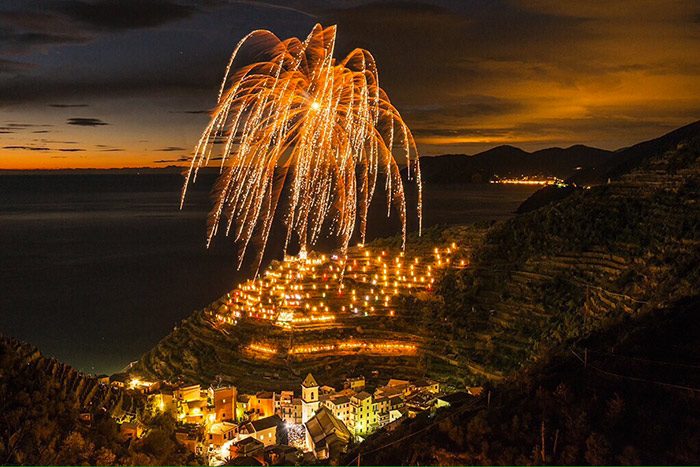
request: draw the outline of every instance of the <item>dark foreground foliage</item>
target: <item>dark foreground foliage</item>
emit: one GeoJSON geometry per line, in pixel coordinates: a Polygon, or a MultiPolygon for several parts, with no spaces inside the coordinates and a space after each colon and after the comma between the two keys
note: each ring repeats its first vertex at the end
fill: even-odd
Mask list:
{"type": "Polygon", "coordinates": [[[0,465],[182,465],[195,463],[195,459],[175,439],[175,420],[167,415],[152,417],[145,415],[140,401],[125,391],[100,384],[97,379],[86,376],[59,362],[42,356],[36,348],[0,336],[0,465]],[[120,434],[115,419],[137,418],[147,431],[141,439],[132,441],[120,434]]]}
{"type": "MultiPolygon", "coordinates": [[[[582,357],[587,353],[587,368],[568,348],[551,355],[548,361],[535,365],[514,379],[488,388],[492,394],[490,407],[484,398],[468,409],[452,408],[437,413],[434,419],[411,421],[392,434],[378,434],[359,446],[362,464],[399,465],[511,465],[526,464],[583,465],[696,464],[700,456],[700,389],[693,391],[684,387],[700,388],[700,344],[697,340],[700,330],[700,298],[638,319],[631,319],[576,344],[572,349],[582,357]],[[416,436],[401,439],[422,429],[416,436]]],[[[345,459],[346,463],[356,459],[357,449],[345,459]]]]}

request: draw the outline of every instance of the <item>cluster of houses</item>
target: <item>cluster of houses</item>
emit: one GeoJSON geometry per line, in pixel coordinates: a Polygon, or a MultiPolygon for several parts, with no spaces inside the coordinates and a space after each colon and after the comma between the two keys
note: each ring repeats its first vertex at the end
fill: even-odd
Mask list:
{"type": "Polygon", "coordinates": [[[133,380],[127,383],[132,389],[144,391],[154,410],[171,413],[180,423],[176,438],[194,453],[209,458],[211,466],[226,462],[243,465],[287,465],[297,463],[302,455],[319,459],[333,458],[343,453],[351,442],[360,442],[368,435],[381,428],[392,430],[406,419],[450,405],[469,397],[469,393],[442,394],[438,382],[424,380],[412,381],[393,379],[372,391],[366,386],[364,377],[346,379],[341,390],[328,386],[320,386],[311,373],[301,383],[301,391],[261,392],[254,394],[240,394],[235,386],[227,386],[203,388],[199,385],[174,387],[164,383],[150,383],[133,380]]]}

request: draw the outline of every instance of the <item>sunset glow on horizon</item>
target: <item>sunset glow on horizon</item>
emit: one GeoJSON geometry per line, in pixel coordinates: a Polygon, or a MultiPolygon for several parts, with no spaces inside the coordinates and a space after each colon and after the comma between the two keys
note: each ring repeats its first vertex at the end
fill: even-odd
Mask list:
{"type": "Polygon", "coordinates": [[[216,103],[216,90],[233,46],[252,29],[268,29],[280,37],[302,37],[316,23],[338,26],[337,56],[343,56],[358,46],[371,51],[380,67],[383,87],[413,133],[421,155],[472,154],[506,143],[528,150],[583,144],[613,150],[652,138],[700,119],[700,5],[690,0],[674,0],[662,9],[656,2],[591,2],[585,6],[544,0],[536,2],[496,1],[485,4],[440,2],[403,5],[372,3],[321,7],[306,3],[211,3],[163,0],[157,10],[145,11],[132,1],[115,10],[109,3],[87,12],[73,10],[60,0],[41,9],[23,1],[0,9],[0,24],[7,33],[0,41],[0,169],[110,168],[184,166],[216,103]]]}

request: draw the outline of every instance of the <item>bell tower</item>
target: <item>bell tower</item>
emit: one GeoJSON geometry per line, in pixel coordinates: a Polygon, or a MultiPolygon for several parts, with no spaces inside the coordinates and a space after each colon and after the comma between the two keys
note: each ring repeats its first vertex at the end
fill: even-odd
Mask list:
{"type": "Polygon", "coordinates": [[[310,372],[301,385],[302,389],[302,423],[306,423],[315,413],[319,407],[319,388],[318,384],[310,372]]]}

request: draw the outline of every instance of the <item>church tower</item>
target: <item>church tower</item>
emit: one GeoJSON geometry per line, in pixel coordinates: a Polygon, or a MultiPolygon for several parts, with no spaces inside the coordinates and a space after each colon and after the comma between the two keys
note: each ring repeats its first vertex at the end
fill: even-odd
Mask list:
{"type": "Polygon", "coordinates": [[[302,423],[306,423],[315,413],[319,408],[319,388],[318,384],[310,372],[301,385],[302,389],[302,423]]]}

